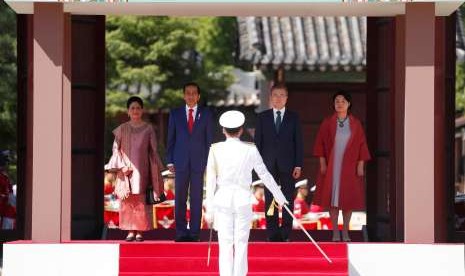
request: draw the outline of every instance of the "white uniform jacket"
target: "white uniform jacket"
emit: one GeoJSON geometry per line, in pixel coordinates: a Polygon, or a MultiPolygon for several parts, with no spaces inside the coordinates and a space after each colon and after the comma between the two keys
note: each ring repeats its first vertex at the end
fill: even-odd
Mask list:
{"type": "Polygon", "coordinates": [[[272,176],[267,170],[265,165],[255,145],[251,143],[243,142],[236,138],[227,138],[226,141],[217,143],[212,145],[209,153],[206,171],[207,175],[206,186],[206,207],[208,213],[213,213],[215,208],[231,208],[237,210],[241,207],[249,205],[251,209],[251,191],[250,186],[252,182],[252,170],[254,169],[267,188],[271,191],[278,204],[282,205],[287,202],[279,187],[272,176]]]}

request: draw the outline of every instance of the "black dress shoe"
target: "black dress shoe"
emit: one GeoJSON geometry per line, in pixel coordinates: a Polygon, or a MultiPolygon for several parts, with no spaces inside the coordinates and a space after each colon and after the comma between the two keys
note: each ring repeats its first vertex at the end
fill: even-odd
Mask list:
{"type": "Polygon", "coordinates": [[[175,238],[175,242],[185,242],[190,241],[190,237],[186,236],[179,236],[175,238]]]}
{"type": "Polygon", "coordinates": [[[200,240],[198,235],[193,235],[189,237],[191,239],[188,241],[193,242],[199,242],[200,240]]]}
{"type": "Polygon", "coordinates": [[[288,234],[282,234],[282,241],[285,242],[289,242],[290,241],[289,236],[288,234]]]}
{"type": "Polygon", "coordinates": [[[269,242],[282,242],[283,240],[281,235],[272,235],[274,236],[270,236],[268,239],[269,242]]]}

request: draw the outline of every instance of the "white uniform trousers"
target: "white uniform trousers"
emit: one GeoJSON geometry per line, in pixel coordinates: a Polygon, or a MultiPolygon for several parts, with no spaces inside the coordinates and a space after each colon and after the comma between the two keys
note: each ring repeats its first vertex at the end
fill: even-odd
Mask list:
{"type": "Polygon", "coordinates": [[[235,208],[225,208],[217,207],[215,211],[214,218],[215,229],[218,231],[219,255],[219,266],[220,276],[246,276],[248,271],[247,255],[249,234],[253,215],[252,209],[250,205],[246,205],[235,208]]]}

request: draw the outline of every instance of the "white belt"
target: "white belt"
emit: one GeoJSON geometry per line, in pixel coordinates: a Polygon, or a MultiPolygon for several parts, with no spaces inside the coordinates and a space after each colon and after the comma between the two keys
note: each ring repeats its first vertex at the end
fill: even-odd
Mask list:
{"type": "Polygon", "coordinates": [[[240,185],[218,185],[218,190],[222,189],[228,189],[233,191],[235,190],[239,190],[250,191],[250,186],[240,185]]]}

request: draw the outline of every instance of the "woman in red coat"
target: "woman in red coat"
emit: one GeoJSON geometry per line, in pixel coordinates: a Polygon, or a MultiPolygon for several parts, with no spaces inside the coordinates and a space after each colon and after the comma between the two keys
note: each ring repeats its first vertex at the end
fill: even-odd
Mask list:
{"type": "Polygon", "coordinates": [[[319,157],[320,169],[317,179],[317,187],[314,199],[315,204],[329,209],[331,220],[333,227],[333,241],[340,241],[340,234],[338,228],[338,220],[339,210],[342,210],[343,218],[343,228],[342,235],[343,241],[350,241],[348,230],[353,209],[365,209],[364,186],[363,176],[365,175],[364,168],[365,162],[369,160],[370,156],[367,145],[363,128],[359,120],[350,114],[351,104],[351,95],[341,91],[335,94],[332,99],[334,105],[335,113],[323,121],[318,132],[314,148],[314,156],[319,157]]]}

